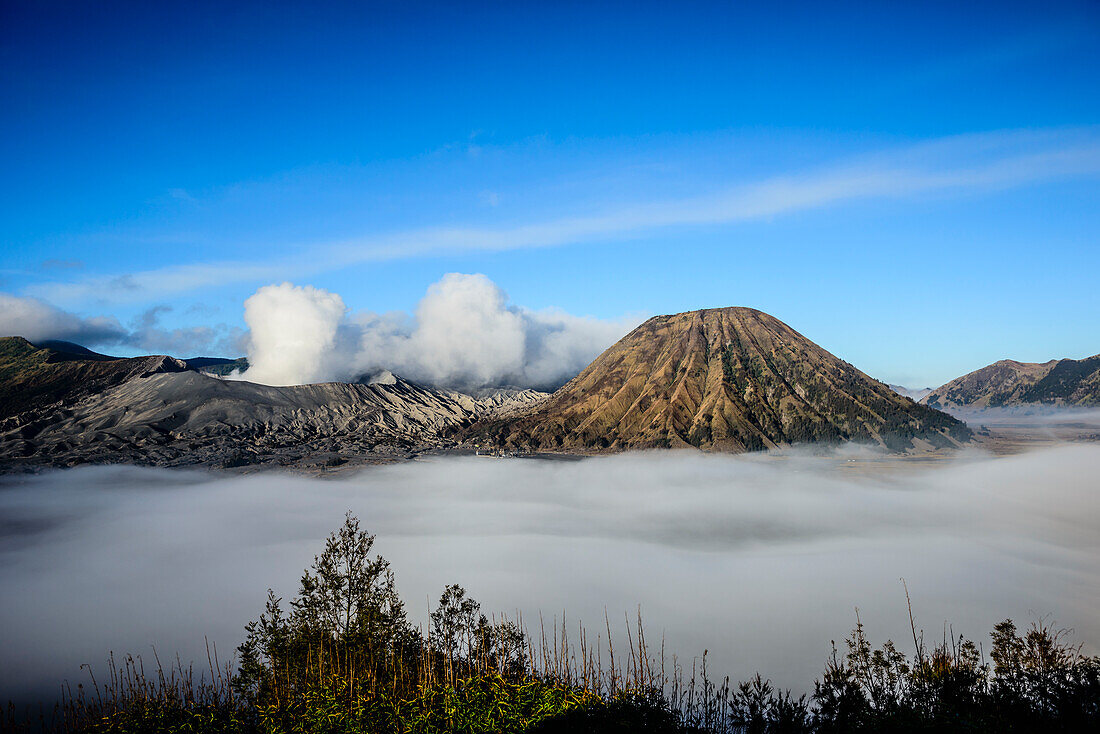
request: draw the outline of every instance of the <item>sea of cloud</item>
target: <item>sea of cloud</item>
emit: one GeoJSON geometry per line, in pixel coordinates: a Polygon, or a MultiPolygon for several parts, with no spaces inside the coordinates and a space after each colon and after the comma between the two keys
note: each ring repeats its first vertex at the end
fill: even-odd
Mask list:
{"type": "Polygon", "coordinates": [[[977,408],[950,408],[947,412],[975,427],[982,426],[1032,428],[1036,430],[1072,427],[1085,430],[1100,429],[1100,407],[1054,405],[1046,404],[1027,404],[1011,407],[977,408]]]}
{"type": "Polygon", "coordinates": [[[240,476],[132,467],[86,467],[2,480],[0,487],[0,699],[32,700],[56,695],[60,680],[82,681],[81,663],[102,671],[109,651],[175,658],[205,665],[207,638],[225,659],[242,639],[243,625],[261,611],[267,588],[292,597],[300,574],[350,508],[377,537],[376,549],[393,562],[399,590],[418,624],[447,583],[460,582],[490,611],[522,613],[528,625],[568,614],[569,626],[602,632],[606,612],[617,635],[640,608],[651,640],[664,637],[666,651],[687,662],[707,649],[711,672],[743,678],[759,670],[785,686],[808,690],[831,648],[854,624],[856,607],[876,640],[911,641],[902,577],[907,581],[917,622],[930,640],[940,640],[946,624],[980,641],[1005,616],[1024,623],[1042,616],[1075,630],[1073,637],[1095,654],[1100,647],[1100,445],[1078,445],[1004,458],[973,455],[928,465],[855,453],[830,457],[716,456],[671,452],[564,461],[440,458],[380,467],[325,480],[272,472],[240,476]]]}

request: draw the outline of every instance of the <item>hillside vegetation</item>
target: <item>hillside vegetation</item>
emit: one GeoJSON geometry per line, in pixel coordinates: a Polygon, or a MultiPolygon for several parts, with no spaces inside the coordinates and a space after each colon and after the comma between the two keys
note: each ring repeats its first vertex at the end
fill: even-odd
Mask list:
{"type": "Polygon", "coordinates": [[[1011,360],[1002,360],[951,381],[933,391],[920,401],[931,407],[947,410],[955,409],[996,408],[1038,404],[1067,407],[1091,407],[1100,405],[1100,354],[1083,360],[1062,359],[1041,363],[1024,363],[1011,360]]]}

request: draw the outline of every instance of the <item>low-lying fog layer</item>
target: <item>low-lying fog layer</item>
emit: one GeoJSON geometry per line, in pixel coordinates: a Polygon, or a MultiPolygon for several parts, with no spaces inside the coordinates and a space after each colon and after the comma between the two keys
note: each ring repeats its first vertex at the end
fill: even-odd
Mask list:
{"type": "Polygon", "coordinates": [[[974,427],[985,425],[997,426],[1012,425],[1023,427],[1048,428],[1059,427],[1100,428],[1100,409],[1092,408],[1034,405],[1029,404],[1019,406],[992,408],[954,408],[947,411],[974,427]]]}
{"type": "Polygon", "coordinates": [[[567,610],[571,627],[603,628],[605,608],[613,624],[641,608],[651,640],[665,634],[667,650],[688,659],[709,648],[710,670],[742,678],[757,670],[798,691],[811,687],[835,638],[839,643],[855,621],[855,606],[878,643],[888,635],[907,648],[911,638],[901,577],[907,580],[917,621],[933,640],[942,637],[944,622],[983,642],[993,624],[1008,615],[1023,623],[1046,614],[1096,653],[1100,642],[1100,445],[1079,445],[1001,459],[971,457],[930,465],[877,463],[873,460],[706,456],[683,453],[642,454],[568,462],[451,458],[369,469],[355,476],[325,481],[280,474],[229,477],[182,470],[92,467],[3,481],[0,497],[0,700],[51,697],[61,679],[82,680],[81,662],[103,669],[108,650],[133,653],[205,662],[204,636],[215,642],[223,657],[241,641],[243,624],[260,613],[268,586],[284,597],[293,596],[300,573],[350,508],[377,537],[376,549],[393,562],[399,589],[417,623],[447,583],[460,582],[489,610],[522,611],[528,624],[567,610]]]}

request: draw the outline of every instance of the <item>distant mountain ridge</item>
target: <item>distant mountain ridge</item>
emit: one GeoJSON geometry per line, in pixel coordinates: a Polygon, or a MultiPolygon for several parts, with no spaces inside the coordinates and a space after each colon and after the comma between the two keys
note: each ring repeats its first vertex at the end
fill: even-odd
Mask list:
{"type": "Polygon", "coordinates": [[[934,390],[920,401],[924,404],[938,409],[951,410],[1001,408],[1035,404],[1070,407],[1092,407],[1100,405],[1100,354],[1081,360],[1066,359],[1049,361],[1044,363],[1027,363],[1010,360],[1002,360],[957,378],[934,390]]]}
{"type": "Polygon", "coordinates": [[[690,446],[707,450],[741,452],[807,442],[869,441],[894,450],[954,446],[971,439],[970,429],[953,417],[917,404],[831,354],[770,315],[750,308],[732,307],[654,317],[635,329],[529,414],[484,430],[502,446],[540,450],[593,451],[690,446]]]}

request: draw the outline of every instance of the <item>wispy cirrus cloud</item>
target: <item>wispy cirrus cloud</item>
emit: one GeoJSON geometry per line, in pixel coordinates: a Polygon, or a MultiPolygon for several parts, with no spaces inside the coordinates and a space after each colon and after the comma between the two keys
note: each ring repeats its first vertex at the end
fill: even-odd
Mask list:
{"type": "Polygon", "coordinates": [[[414,258],[554,247],[582,243],[604,243],[639,237],[659,230],[733,224],[867,200],[971,195],[1064,179],[1100,175],[1100,128],[995,132],[944,138],[848,160],[826,167],[732,184],[715,193],[676,199],[639,201],[583,216],[513,220],[494,226],[441,225],[300,245],[296,256],[262,262],[234,260],[186,264],[110,276],[89,277],[30,285],[25,292],[56,303],[139,303],[155,297],[232,284],[307,277],[332,270],[369,263],[414,258]]]}

